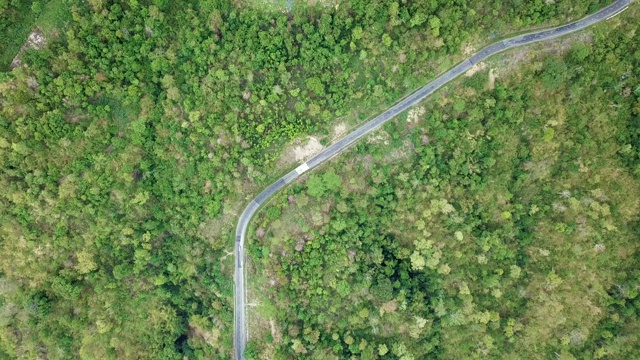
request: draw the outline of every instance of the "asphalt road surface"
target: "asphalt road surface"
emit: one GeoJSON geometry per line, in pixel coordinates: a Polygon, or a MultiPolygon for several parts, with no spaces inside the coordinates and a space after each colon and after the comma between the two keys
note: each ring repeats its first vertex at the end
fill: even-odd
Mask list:
{"type": "Polygon", "coordinates": [[[278,191],[307,171],[330,159],[360,139],[431,94],[460,75],[466,72],[474,65],[496,54],[511,48],[551,39],[581,30],[601,21],[606,20],[616,15],[628,7],[632,0],[617,0],[611,5],[594,14],[575,22],[554,28],[517,36],[497,42],[486,47],[449,70],[415,92],[401,100],[378,116],[359,127],[304,163],[269,186],[250,202],[241,215],[236,230],[235,263],[234,346],[236,359],[241,360],[245,349],[248,333],[245,316],[246,310],[245,306],[246,296],[244,258],[244,246],[248,224],[255,213],[265,201],[278,191]]]}

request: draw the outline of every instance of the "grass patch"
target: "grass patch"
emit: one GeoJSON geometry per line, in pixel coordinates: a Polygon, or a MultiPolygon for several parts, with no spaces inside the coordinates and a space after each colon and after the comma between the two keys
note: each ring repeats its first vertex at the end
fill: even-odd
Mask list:
{"type": "Polygon", "coordinates": [[[21,1],[4,9],[0,17],[0,61],[0,71],[8,71],[10,64],[35,27],[40,28],[47,39],[54,37],[65,28],[71,19],[71,4],[69,0],[52,0],[47,2],[39,1],[21,1]]]}
{"type": "Polygon", "coordinates": [[[69,0],[52,0],[41,6],[43,10],[39,13],[35,23],[44,33],[46,38],[50,37],[65,28],[71,20],[71,4],[69,0]]]}
{"type": "Polygon", "coordinates": [[[36,16],[31,10],[32,1],[21,1],[15,7],[13,6],[4,9],[0,19],[2,23],[0,26],[0,71],[7,71],[10,64],[24,42],[27,38],[36,20],[36,16]]]}
{"type": "Polygon", "coordinates": [[[293,0],[247,0],[239,2],[239,6],[245,6],[254,8],[263,11],[287,11],[287,3],[293,3],[293,0]]]}

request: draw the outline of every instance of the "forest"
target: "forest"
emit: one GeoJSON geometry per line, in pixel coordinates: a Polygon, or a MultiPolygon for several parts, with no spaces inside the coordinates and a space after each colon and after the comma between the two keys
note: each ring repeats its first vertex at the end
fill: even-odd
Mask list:
{"type": "Polygon", "coordinates": [[[547,43],[501,55],[470,77],[464,77],[394,121],[350,151],[273,199],[255,222],[250,258],[255,259],[253,328],[261,329],[247,350],[253,359],[287,358],[340,359],[632,359],[640,352],[640,267],[640,157],[640,38],[635,7],[629,14],[557,44],[547,43]]]}
{"type": "MultiPolygon", "coordinates": [[[[609,1],[396,1],[296,2],[290,11],[260,7],[254,1],[80,0],[0,1],[0,358],[41,359],[231,359],[233,317],[233,231],[238,213],[265,185],[295,165],[281,161],[284,147],[309,134],[326,134],[338,121],[362,122],[452,65],[469,51],[513,32],[566,22],[597,10],[609,1]],[[41,49],[22,48],[30,33],[37,29],[47,44],[41,49]],[[21,65],[10,65],[17,54],[21,65]]],[[[276,329],[249,344],[247,358],[447,357],[453,352],[485,354],[537,350],[534,338],[545,342],[547,354],[630,354],[636,345],[634,322],[638,275],[634,271],[640,136],[638,132],[638,36],[628,13],[596,30],[592,41],[573,48],[566,57],[539,58],[525,69],[485,90],[482,72],[431,98],[413,129],[390,123],[390,142],[407,154],[396,158],[374,142],[357,145],[348,163],[335,163],[290,188],[261,213],[249,252],[256,274],[262,271],[273,279],[251,275],[253,290],[265,289],[255,322],[276,329]],[[588,277],[597,276],[587,298],[563,303],[588,277]],[[567,319],[535,337],[551,308],[567,319]],[[587,264],[555,263],[566,256],[588,257],[587,264]],[[577,313],[581,305],[595,314],[577,313]],[[577,113],[554,113],[563,107],[577,113]]]]}

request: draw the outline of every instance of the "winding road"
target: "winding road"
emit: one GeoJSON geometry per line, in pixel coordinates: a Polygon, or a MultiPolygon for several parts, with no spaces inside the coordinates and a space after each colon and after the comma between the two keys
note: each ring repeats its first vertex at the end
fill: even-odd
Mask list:
{"type": "Polygon", "coordinates": [[[271,196],[304,173],[330,159],[363,137],[377,129],[385,123],[409,108],[468,70],[473,66],[491,56],[512,48],[551,39],[584,29],[592,25],[615,16],[627,8],[632,0],[618,0],[609,6],[589,16],[575,22],[554,28],[512,37],[489,45],[449,70],[391,107],[375,118],[365,123],[350,133],[329,146],[306,162],[282,177],[264,190],[248,204],[241,215],[236,229],[235,258],[234,346],[236,360],[244,359],[244,352],[248,335],[245,316],[246,287],[245,283],[244,250],[247,229],[250,221],[256,212],[271,196]]]}

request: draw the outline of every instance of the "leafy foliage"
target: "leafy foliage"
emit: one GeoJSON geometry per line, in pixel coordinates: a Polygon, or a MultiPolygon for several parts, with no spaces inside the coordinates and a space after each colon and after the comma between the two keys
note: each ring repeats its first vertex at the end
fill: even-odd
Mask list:
{"type": "MultiPolygon", "coordinates": [[[[281,146],[290,139],[325,128],[334,117],[350,113],[353,108],[368,109],[362,119],[411,90],[447,66],[445,58],[456,58],[471,29],[481,29],[482,36],[568,16],[578,17],[602,4],[598,1],[559,1],[550,6],[536,1],[512,7],[498,1],[387,2],[354,0],[335,7],[297,6],[289,13],[259,11],[236,1],[96,0],[0,1],[0,52],[3,71],[34,25],[44,30],[47,46],[41,50],[27,50],[20,55],[24,65],[0,75],[0,245],[3,255],[0,265],[0,357],[65,359],[72,358],[230,358],[232,342],[232,262],[228,255],[235,212],[244,204],[245,198],[284,169],[272,169],[281,146]]],[[[334,283],[340,297],[348,299],[353,290],[370,282],[379,292],[388,314],[403,306],[399,296],[424,313],[429,274],[413,275],[410,251],[396,243],[397,233],[369,231],[366,218],[345,200],[326,233],[375,247],[375,261],[386,266],[361,279],[358,274],[367,270],[355,266],[334,283]],[[351,233],[354,221],[364,224],[361,232],[351,233]]],[[[321,203],[332,206],[331,199],[348,181],[338,171],[317,177],[315,185],[296,195],[298,205],[321,203]]],[[[400,197],[393,184],[383,180],[393,171],[383,168],[375,175],[380,187],[359,207],[387,218],[400,197]]],[[[336,338],[318,327],[289,330],[293,339],[286,350],[304,354],[309,343],[336,338]]],[[[335,351],[375,353],[356,333],[334,332],[342,341],[335,351]]],[[[325,270],[319,257],[325,246],[337,246],[332,236],[305,246],[315,252],[308,266],[319,274],[325,270]]],[[[433,353],[436,344],[425,313],[423,320],[411,320],[413,334],[434,344],[422,353],[433,353]]],[[[405,357],[413,350],[409,343],[376,348],[375,352],[405,357]]],[[[424,269],[432,270],[436,248],[423,248],[424,269]]],[[[326,297],[331,288],[316,278],[314,297],[326,297]]],[[[312,309],[300,311],[299,318],[326,320],[312,309]]],[[[437,200],[440,211],[451,214],[455,205],[437,200]]],[[[326,215],[318,211],[313,221],[327,225],[326,215]]],[[[277,210],[265,212],[274,222],[283,214],[277,210]]],[[[470,109],[467,101],[458,111],[470,109]]],[[[365,311],[355,319],[367,319],[365,311]]],[[[446,274],[442,263],[437,269],[446,274]]]]}
{"type": "Polygon", "coordinates": [[[490,88],[485,71],[458,82],[458,86],[425,103],[419,125],[401,120],[384,127],[388,137],[411,139],[388,146],[373,142],[358,145],[352,153],[278,197],[271,206],[281,208],[282,216],[276,219],[261,218],[257,226],[267,232],[252,250],[261,277],[262,303],[274,303],[278,311],[256,313],[279,324],[280,339],[262,346],[258,356],[325,358],[401,359],[536,358],[543,356],[571,359],[629,358],[638,352],[638,300],[640,250],[637,236],[640,222],[638,165],[638,95],[632,92],[640,82],[640,40],[635,21],[598,26],[592,43],[577,43],[564,55],[545,54],[538,46],[535,58],[516,72],[502,77],[490,88]],[[328,174],[340,176],[342,186],[322,192],[321,200],[300,204],[297,199],[317,186],[328,174]]]}

